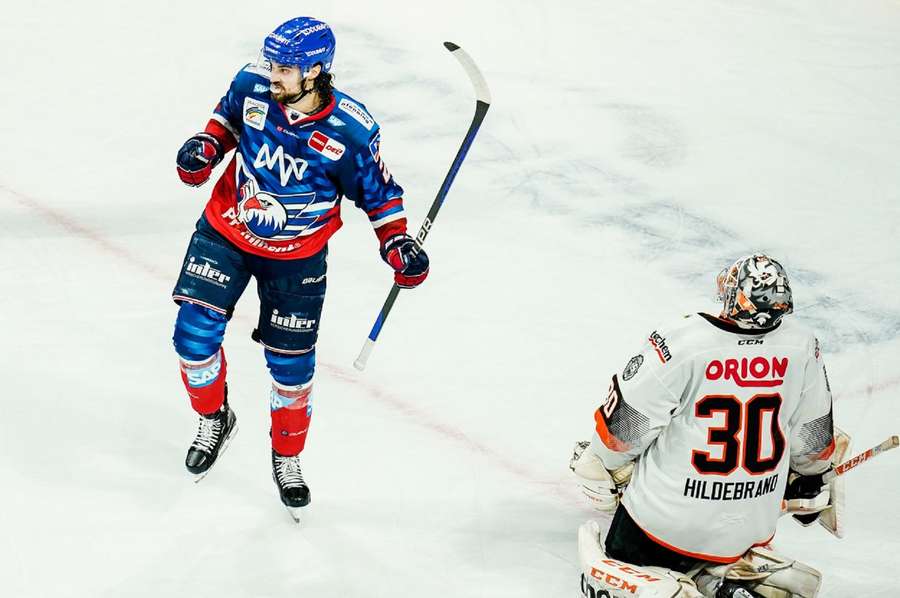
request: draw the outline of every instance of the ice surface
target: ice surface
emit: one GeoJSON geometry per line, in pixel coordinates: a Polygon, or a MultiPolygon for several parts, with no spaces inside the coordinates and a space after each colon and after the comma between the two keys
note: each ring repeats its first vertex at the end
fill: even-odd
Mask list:
{"type": "MultiPolygon", "coordinates": [[[[565,465],[574,440],[587,436],[610,374],[623,366],[648,331],[682,313],[711,308],[713,274],[736,256],[761,248],[780,258],[793,275],[798,317],[819,329],[837,399],[837,420],[863,449],[898,431],[900,211],[900,8],[895,1],[594,1],[322,2],[306,7],[278,2],[22,2],[0,22],[0,165],[0,480],[0,596],[20,598],[363,596],[553,597],[577,595],[576,528],[593,513],[580,502],[565,465]],[[491,83],[495,103],[427,243],[434,270],[423,288],[401,295],[364,375],[351,365],[391,283],[364,215],[346,205],[344,229],[331,242],[329,290],[320,337],[314,413],[304,470],[314,499],[299,530],[278,503],[269,472],[267,374],[260,348],[248,339],[256,317],[255,293],[249,288],[228,331],[229,380],[242,431],[211,475],[195,486],[181,463],[196,424],[179,379],[170,339],[176,310],[169,297],[189,235],[211,187],[188,189],[174,175],[174,156],[182,140],[198,129],[238,68],[253,57],[267,31],[299,10],[330,21],[336,32],[338,85],[365,102],[384,128],[383,155],[405,189],[412,223],[422,221],[474,109],[465,75],[440,44],[449,39],[469,50],[491,83]]],[[[848,536],[843,542],[783,520],[776,541],[778,548],[826,573],[822,596],[894,597],[900,550],[900,459],[891,453],[849,474],[848,536]]]]}

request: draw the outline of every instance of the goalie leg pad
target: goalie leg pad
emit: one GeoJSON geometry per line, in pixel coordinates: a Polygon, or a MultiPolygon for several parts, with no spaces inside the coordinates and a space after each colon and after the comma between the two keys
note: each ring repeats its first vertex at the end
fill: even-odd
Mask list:
{"type": "Polygon", "coordinates": [[[766,598],[815,598],[821,585],[821,573],[809,566],[783,556],[767,547],[754,547],[744,554],[741,559],[732,564],[707,567],[697,578],[697,585],[706,595],[714,595],[716,588],[723,578],[737,582],[766,598]]]}
{"type": "MultiPolygon", "coordinates": [[[[843,514],[845,509],[845,481],[843,476],[838,476],[828,484],[828,488],[831,507],[820,514],[818,521],[825,529],[840,539],[844,536],[843,514]]],[[[848,434],[835,426],[835,450],[832,457],[833,464],[839,464],[845,460],[850,451],[851,440],[848,434]]]]}
{"type": "Polygon", "coordinates": [[[636,596],[642,598],[703,598],[692,580],[681,573],[660,567],[641,567],[616,560],[607,556],[601,544],[599,524],[595,521],[588,521],[579,528],[578,536],[579,558],[581,569],[581,591],[585,598],[620,598],[636,596]]]}

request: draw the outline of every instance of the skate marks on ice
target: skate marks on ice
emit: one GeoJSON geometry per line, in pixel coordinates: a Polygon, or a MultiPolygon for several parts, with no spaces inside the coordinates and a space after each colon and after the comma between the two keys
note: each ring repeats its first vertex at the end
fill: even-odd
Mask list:
{"type": "MultiPolygon", "coordinates": [[[[617,103],[597,106],[611,121],[625,126],[617,135],[624,140],[615,144],[615,156],[560,151],[559,145],[536,142],[526,127],[513,134],[526,137],[517,146],[500,142],[496,136],[490,138],[491,157],[507,162],[493,184],[497,196],[511,203],[572,220],[590,236],[607,229],[627,235],[639,250],[634,259],[643,264],[653,263],[653,269],[691,289],[709,289],[707,296],[712,300],[714,270],[753,250],[770,251],[788,261],[791,242],[764,248],[747,234],[701,214],[688,200],[663,193],[639,175],[626,172],[630,163],[656,172],[676,168],[687,156],[687,143],[675,120],[647,106],[617,103]]],[[[838,353],[845,349],[891,341],[900,336],[900,310],[885,308],[868,300],[862,288],[845,289],[838,277],[790,261],[788,267],[797,292],[796,317],[817,332],[828,352],[838,353]]],[[[517,129],[523,126],[513,118],[503,122],[507,128],[517,129]]]]}

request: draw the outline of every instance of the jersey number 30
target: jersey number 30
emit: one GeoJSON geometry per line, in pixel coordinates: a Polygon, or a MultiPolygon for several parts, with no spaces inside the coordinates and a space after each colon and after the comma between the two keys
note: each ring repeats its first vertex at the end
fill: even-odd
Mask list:
{"type": "Polygon", "coordinates": [[[700,474],[728,476],[740,466],[753,475],[760,475],[776,469],[784,453],[785,440],[778,422],[783,397],[777,394],[757,394],[744,403],[732,395],[706,395],[695,404],[695,416],[702,419],[712,417],[717,413],[724,413],[724,426],[708,428],[708,446],[721,446],[721,457],[713,458],[709,452],[696,450],[692,451],[692,464],[700,474]],[[762,455],[764,433],[769,433],[771,449],[766,457],[762,455]],[[765,413],[771,415],[768,430],[763,430],[765,413]]]}

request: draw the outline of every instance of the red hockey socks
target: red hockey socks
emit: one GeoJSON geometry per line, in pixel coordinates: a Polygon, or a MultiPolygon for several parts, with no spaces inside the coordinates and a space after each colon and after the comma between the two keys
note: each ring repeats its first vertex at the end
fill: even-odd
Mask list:
{"type": "Polygon", "coordinates": [[[224,351],[221,347],[216,354],[203,361],[192,361],[180,359],[180,369],[183,382],[190,398],[192,408],[201,415],[208,415],[217,411],[222,405],[225,399],[226,361],[224,351]]]}
{"type": "Polygon", "coordinates": [[[312,407],[310,401],[312,382],[297,386],[283,386],[273,382],[271,394],[271,418],[272,426],[271,431],[272,447],[275,452],[283,456],[295,456],[303,450],[311,418],[312,407]]]}

